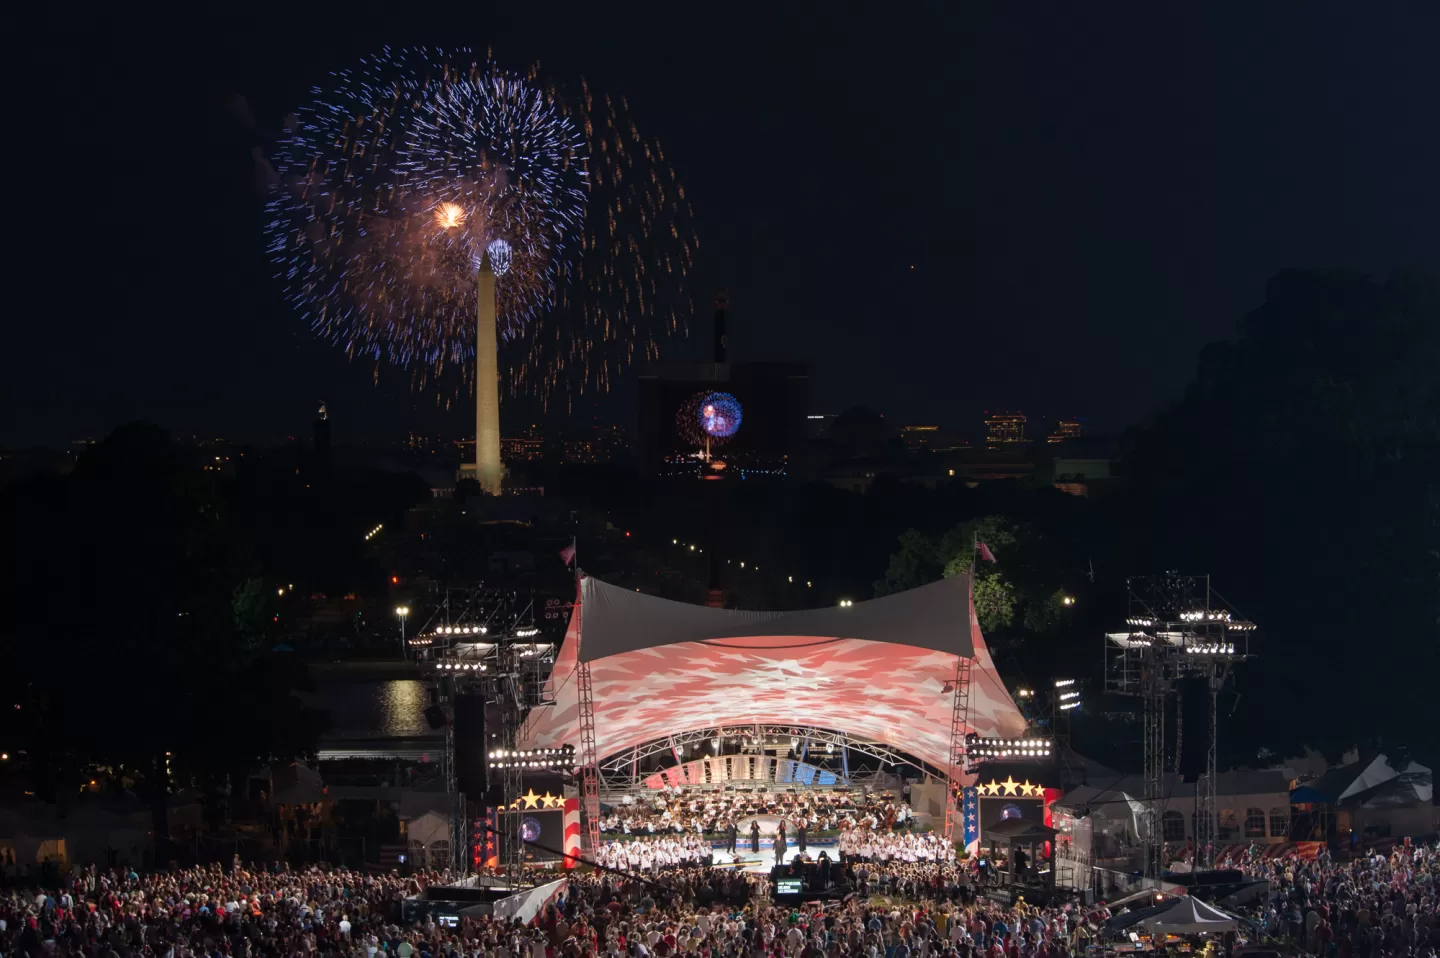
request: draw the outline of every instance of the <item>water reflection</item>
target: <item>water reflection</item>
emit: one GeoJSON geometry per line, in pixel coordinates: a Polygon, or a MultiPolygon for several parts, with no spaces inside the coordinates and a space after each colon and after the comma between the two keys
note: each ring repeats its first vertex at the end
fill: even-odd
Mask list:
{"type": "Polygon", "coordinates": [[[423,711],[428,701],[424,682],[412,679],[389,679],[385,680],[337,681],[320,683],[316,690],[321,703],[331,713],[331,727],[326,734],[327,738],[419,737],[433,735],[424,718],[423,711]]]}

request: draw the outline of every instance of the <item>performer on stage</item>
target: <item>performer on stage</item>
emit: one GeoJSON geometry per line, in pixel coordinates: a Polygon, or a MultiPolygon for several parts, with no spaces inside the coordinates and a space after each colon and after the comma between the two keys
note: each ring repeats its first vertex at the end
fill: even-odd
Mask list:
{"type": "Polygon", "coordinates": [[[735,822],[732,820],[728,825],[726,830],[727,842],[727,851],[731,856],[735,855],[737,848],[737,839],[738,831],[735,822]]]}
{"type": "Polygon", "coordinates": [[[757,820],[752,820],[752,824],[750,828],[750,833],[752,853],[758,853],[760,849],[760,827],[757,820]]]}
{"type": "Polygon", "coordinates": [[[807,850],[807,828],[805,820],[801,819],[798,825],[796,837],[797,839],[797,846],[799,853],[805,854],[807,850]]]}
{"type": "Polygon", "coordinates": [[[783,863],[785,852],[787,848],[785,825],[783,819],[779,824],[774,841],[775,861],[777,865],[783,863]]]}

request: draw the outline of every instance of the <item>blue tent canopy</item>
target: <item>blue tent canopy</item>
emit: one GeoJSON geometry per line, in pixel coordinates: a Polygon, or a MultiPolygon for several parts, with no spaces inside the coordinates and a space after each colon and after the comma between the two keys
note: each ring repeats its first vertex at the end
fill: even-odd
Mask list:
{"type": "Polygon", "coordinates": [[[1290,792],[1290,800],[1292,804],[1317,804],[1332,803],[1334,798],[1310,786],[1300,786],[1290,792]]]}

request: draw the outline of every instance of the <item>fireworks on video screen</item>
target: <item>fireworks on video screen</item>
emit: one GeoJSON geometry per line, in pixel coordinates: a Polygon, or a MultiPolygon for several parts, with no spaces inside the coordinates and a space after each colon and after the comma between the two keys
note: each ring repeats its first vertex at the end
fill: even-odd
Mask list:
{"type": "Polygon", "coordinates": [[[509,73],[467,51],[389,50],[334,75],[294,117],[273,152],[278,182],[267,205],[266,247],[289,301],[317,334],[358,358],[411,369],[413,384],[446,401],[469,392],[473,369],[478,266],[487,255],[496,273],[497,316],[502,344],[501,368],[511,392],[535,395],[543,401],[610,386],[620,369],[657,356],[661,340],[684,332],[692,307],[684,288],[697,246],[687,199],[657,142],[641,137],[624,100],[595,96],[583,83],[573,98],[534,76],[509,73]]]}
{"type": "Polygon", "coordinates": [[[685,441],[702,447],[707,450],[732,438],[740,428],[743,420],[743,410],[739,401],[729,393],[713,391],[697,393],[681,405],[677,413],[677,430],[685,441]]]}

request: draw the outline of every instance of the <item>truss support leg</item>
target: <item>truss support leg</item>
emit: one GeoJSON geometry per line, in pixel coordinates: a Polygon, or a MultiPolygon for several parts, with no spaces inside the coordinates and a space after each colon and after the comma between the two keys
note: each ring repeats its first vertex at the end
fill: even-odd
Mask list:
{"type": "Polygon", "coordinates": [[[968,768],[966,738],[970,722],[969,708],[971,673],[973,658],[959,655],[955,674],[949,761],[947,776],[944,833],[947,841],[953,841],[958,808],[959,789],[964,785],[961,776],[968,768]]]}
{"type": "Polygon", "coordinates": [[[1142,675],[1144,710],[1144,755],[1145,797],[1143,819],[1144,836],[1142,840],[1145,853],[1144,870],[1148,877],[1158,877],[1163,869],[1163,806],[1166,800],[1163,788],[1165,768],[1165,712],[1169,688],[1163,665],[1153,659],[1143,666],[1147,671],[1142,675]]]}
{"type": "Polygon", "coordinates": [[[585,821],[586,853],[593,858],[599,852],[600,816],[598,759],[596,747],[594,704],[589,663],[582,661],[578,667],[580,710],[581,742],[580,756],[582,793],[582,813],[585,821]]]}

